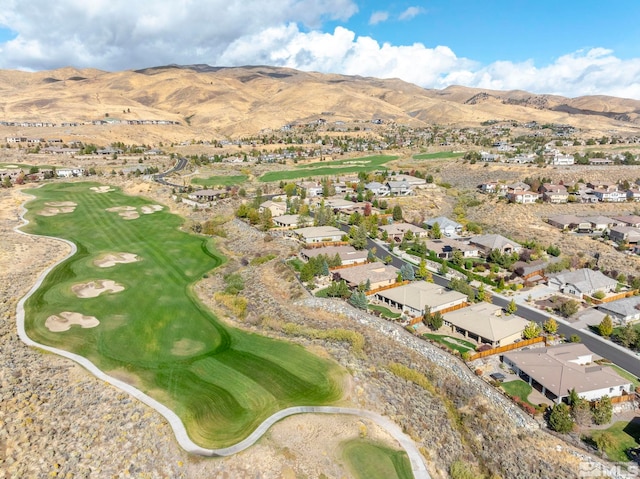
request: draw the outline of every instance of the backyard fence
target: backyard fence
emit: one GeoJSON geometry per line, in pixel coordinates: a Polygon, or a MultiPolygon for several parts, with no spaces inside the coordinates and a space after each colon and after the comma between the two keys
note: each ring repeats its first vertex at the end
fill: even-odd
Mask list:
{"type": "Polygon", "coordinates": [[[544,341],[546,346],[546,337],[539,337],[541,336],[535,338],[521,341],[508,345],[490,349],[485,351],[475,353],[468,358],[468,361],[473,361],[473,360],[513,350],[528,346],[529,345],[539,343],[544,341]]]}

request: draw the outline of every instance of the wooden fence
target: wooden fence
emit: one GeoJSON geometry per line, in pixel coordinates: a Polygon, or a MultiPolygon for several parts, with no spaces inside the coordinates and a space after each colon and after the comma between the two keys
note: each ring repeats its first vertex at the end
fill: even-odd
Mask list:
{"type": "Polygon", "coordinates": [[[374,294],[378,292],[394,288],[408,284],[410,282],[407,280],[405,280],[401,282],[397,282],[386,286],[384,286],[374,289],[365,292],[365,295],[369,296],[374,294]]]}
{"type": "Polygon", "coordinates": [[[612,404],[616,404],[626,402],[632,401],[636,399],[636,394],[634,393],[630,393],[628,394],[624,394],[620,396],[612,397],[611,400],[612,404]]]}
{"type": "Polygon", "coordinates": [[[602,299],[597,299],[591,296],[583,295],[583,299],[587,301],[591,301],[591,304],[598,305],[629,297],[634,296],[637,292],[637,290],[631,290],[633,291],[622,292],[614,295],[608,296],[602,299]]]}
{"type": "Polygon", "coordinates": [[[539,343],[544,341],[546,346],[546,337],[540,337],[540,336],[532,339],[519,341],[519,342],[508,345],[490,349],[485,351],[475,353],[468,358],[468,361],[472,361],[476,359],[482,358],[493,355],[521,348],[529,345],[539,343]]]}

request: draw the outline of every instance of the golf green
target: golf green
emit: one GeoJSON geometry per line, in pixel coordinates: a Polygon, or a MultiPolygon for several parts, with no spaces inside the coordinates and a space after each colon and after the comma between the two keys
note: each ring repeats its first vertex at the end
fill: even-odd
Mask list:
{"type": "Polygon", "coordinates": [[[38,289],[25,303],[25,329],[34,341],[84,356],[104,371],[126,381],[172,409],[182,420],[192,440],[203,447],[214,448],[231,445],[247,436],[259,423],[278,410],[291,406],[328,404],[340,400],[343,371],[337,364],[313,355],[300,346],[235,329],[221,322],[199,302],[192,290],[193,284],[224,261],[209,237],[191,235],[180,230],[182,219],[144,198],[124,195],[118,188],[107,188],[95,183],[54,183],[27,192],[37,198],[27,203],[29,224],[23,228],[24,232],[67,239],[77,245],[77,253],[51,270],[38,289]],[[100,288],[115,284],[112,290],[100,288]]]}

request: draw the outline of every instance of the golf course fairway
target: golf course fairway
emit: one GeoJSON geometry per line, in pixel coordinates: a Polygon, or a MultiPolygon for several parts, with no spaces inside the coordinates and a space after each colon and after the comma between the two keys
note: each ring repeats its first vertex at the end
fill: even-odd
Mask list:
{"type": "Polygon", "coordinates": [[[28,224],[21,229],[26,233],[62,238],[77,245],[77,253],[56,266],[44,279],[41,285],[25,302],[25,331],[36,342],[83,356],[108,374],[126,382],[170,408],[180,417],[191,439],[200,446],[210,448],[226,447],[243,439],[271,414],[288,407],[333,404],[341,398],[344,370],[335,363],[311,354],[301,346],[242,331],[222,323],[199,302],[192,290],[193,284],[225,260],[216,250],[211,238],[180,232],[182,219],[144,198],[124,195],[119,189],[98,183],[53,183],[26,192],[36,198],[26,203],[28,224]]]}

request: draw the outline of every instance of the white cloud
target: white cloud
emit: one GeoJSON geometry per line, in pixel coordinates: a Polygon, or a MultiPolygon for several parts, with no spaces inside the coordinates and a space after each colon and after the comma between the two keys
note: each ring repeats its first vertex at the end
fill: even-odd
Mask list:
{"type": "Polygon", "coordinates": [[[410,7],[409,7],[399,15],[399,19],[402,20],[409,20],[423,13],[425,13],[425,10],[421,7],[416,6],[412,6],[410,7]]]}
{"type": "Polygon", "coordinates": [[[387,21],[389,17],[389,13],[385,11],[376,11],[370,16],[369,23],[370,25],[374,25],[387,21]]]}
{"type": "Polygon", "coordinates": [[[55,0],[30,0],[27,9],[23,0],[4,0],[0,12],[0,24],[17,33],[17,37],[0,45],[0,68],[45,69],[68,65],[109,69],[137,68],[172,63],[215,63],[218,56],[234,40],[271,27],[294,22],[311,29],[319,29],[325,20],[345,21],[358,11],[354,0],[246,0],[239,2],[224,0],[55,0]]]}
{"type": "MultiPolygon", "coordinates": [[[[486,65],[458,56],[447,46],[428,47],[420,43],[401,45],[381,43],[370,37],[357,35],[346,27],[336,27],[333,32],[323,32],[320,27],[328,19],[345,21],[358,11],[354,0],[246,0],[242,3],[223,0],[91,0],[32,0],[26,9],[22,0],[3,0],[0,23],[18,34],[15,38],[0,44],[0,67],[38,70],[55,68],[68,65],[116,70],[171,64],[205,63],[230,66],[266,64],[309,70],[386,78],[396,77],[429,88],[441,88],[455,84],[491,89],[520,89],[538,93],[553,93],[568,96],[591,94],[606,94],[640,99],[640,58],[621,60],[610,50],[597,48],[565,54],[547,65],[537,66],[533,61],[519,62],[501,61],[486,65]]],[[[401,15],[406,18],[419,12],[412,6],[401,15]]]]}

